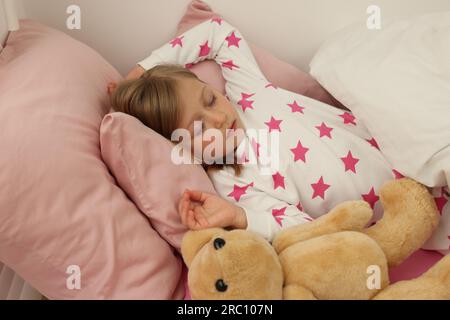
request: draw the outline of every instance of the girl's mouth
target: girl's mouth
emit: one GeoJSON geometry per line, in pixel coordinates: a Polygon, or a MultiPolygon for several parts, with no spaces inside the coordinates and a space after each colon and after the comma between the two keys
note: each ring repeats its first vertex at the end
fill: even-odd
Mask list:
{"type": "Polygon", "coordinates": [[[235,128],[236,130],[236,120],[234,120],[231,125],[229,129],[228,128],[227,137],[229,137],[232,133],[233,135],[235,128]]]}

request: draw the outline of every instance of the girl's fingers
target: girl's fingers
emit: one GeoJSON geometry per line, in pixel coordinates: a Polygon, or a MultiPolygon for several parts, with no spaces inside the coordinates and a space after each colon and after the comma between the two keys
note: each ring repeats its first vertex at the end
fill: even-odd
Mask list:
{"type": "Polygon", "coordinates": [[[181,207],[180,214],[181,221],[183,225],[186,225],[186,213],[185,206],[183,198],[181,201],[182,203],[181,207]]]}
{"type": "Polygon", "coordinates": [[[188,209],[190,210],[194,210],[197,205],[198,207],[198,204],[196,204],[189,200],[189,204],[188,209]]]}
{"type": "Polygon", "coordinates": [[[201,206],[197,206],[194,211],[195,217],[197,223],[200,227],[201,229],[209,227],[210,225],[207,218],[203,208],[201,206]]]}
{"type": "Polygon", "coordinates": [[[198,230],[198,227],[194,215],[195,217],[195,214],[193,210],[189,210],[187,216],[187,226],[192,230],[198,230]]]}
{"type": "Polygon", "coordinates": [[[210,196],[212,196],[208,193],[199,191],[189,190],[188,189],[188,193],[190,197],[190,199],[195,200],[193,201],[203,202],[210,196]]]}
{"type": "Polygon", "coordinates": [[[191,203],[187,195],[185,194],[183,194],[183,196],[181,200],[182,204],[181,205],[181,210],[180,214],[182,222],[185,225],[187,225],[187,217],[190,204],[191,203]]]}

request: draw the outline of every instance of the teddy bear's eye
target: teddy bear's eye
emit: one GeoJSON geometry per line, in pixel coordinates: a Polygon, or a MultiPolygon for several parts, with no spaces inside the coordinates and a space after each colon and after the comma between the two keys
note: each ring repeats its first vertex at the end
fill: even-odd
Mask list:
{"type": "Polygon", "coordinates": [[[217,291],[221,292],[225,292],[226,291],[228,287],[226,283],[222,280],[224,279],[220,279],[216,281],[215,286],[217,290],[217,291]]]}
{"type": "Polygon", "coordinates": [[[216,238],[214,241],[214,247],[216,250],[220,249],[225,246],[225,242],[226,243],[224,239],[220,238],[216,238]]]}

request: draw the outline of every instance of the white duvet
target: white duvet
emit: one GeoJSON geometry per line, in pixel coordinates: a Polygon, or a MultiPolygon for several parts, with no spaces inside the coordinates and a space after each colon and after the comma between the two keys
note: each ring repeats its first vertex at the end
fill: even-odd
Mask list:
{"type": "Polygon", "coordinates": [[[323,45],[311,63],[311,73],[321,84],[354,113],[356,117],[366,125],[377,141],[382,152],[390,163],[401,173],[431,187],[447,186],[450,181],[450,12],[444,12],[408,19],[398,20],[383,24],[381,30],[368,30],[365,24],[351,26],[340,32],[323,45]]]}

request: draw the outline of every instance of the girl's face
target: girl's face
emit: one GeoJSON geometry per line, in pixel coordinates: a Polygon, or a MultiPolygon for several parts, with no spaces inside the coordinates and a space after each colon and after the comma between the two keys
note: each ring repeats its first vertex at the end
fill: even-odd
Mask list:
{"type": "Polygon", "coordinates": [[[225,96],[211,86],[195,79],[187,79],[185,78],[178,81],[178,92],[181,102],[180,128],[186,129],[190,132],[191,138],[191,148],[194,155],[198,157],[198,152],[194,152],[194,140],[198,139],[202,139],[202,159],[208,158],[207,154],[212,154],[213,159],[224,159],[228,152],[234,152],[237,147],[243,138],[243,125],[235,108],[228,100],[225,96]],[[205,134],[214,132],[207,129],[217,129],[217,133],[221,133],[215,137],[222,140],[222,149],[214,152],[209,152],[213,146],[211,146],[206,154],[203,151],[215,140],[210,138],[206,139],[205,134]],[[230,134],[230,129],[237,130],[240,134],[230,134]],[[194,125],[195,121],[201,121],[199,122],[194,125]],[[205,139],[213,141],[204,141],[205,139]],[[227,150],[227,143],[229,146],[227,150]]]}

